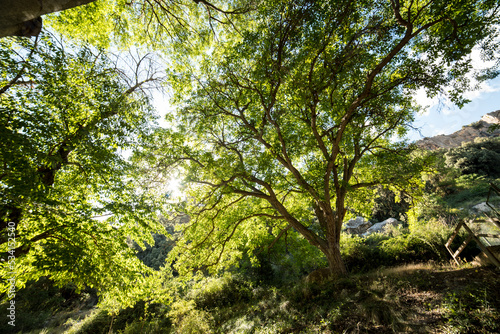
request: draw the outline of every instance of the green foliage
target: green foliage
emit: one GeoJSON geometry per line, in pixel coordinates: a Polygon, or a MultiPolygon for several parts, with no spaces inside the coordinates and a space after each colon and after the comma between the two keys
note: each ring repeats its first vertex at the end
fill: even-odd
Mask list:
{"type": "Polygon", "coordinates": [[[379,187],[377,191],[377,196],[374,201],[372,212],[372,218],[380,222],[385,220],[389,218],[395,218],[400,220],[404,220],[406,213],[410,207],[411,199],[401,191],[397,197],[395,192],[389,189],[385,188],[379,187]]]}
{"type": "Polygon", "coordinates": [[[441,150],[431,153],[435,159],[434,172],[426,176],[426,197],[422,205],[418,204],[422,219],[427,220],[439,217],[450,223],[466,215],[471,206],[486,201],[489,189],[489,182],[497,182],[496,162],[494,161],[498,144],[498,139],[490,139],[478,138],[473,142],[464,144],[460,147],[446,150],[441,150]]]}
{"type": "Polygon", "coordinates": [[[111,331],[123,334],[139,334],[143,333],[154,334],[166,333],[165,329],[171,328],[172,324],[169,319],[168,314],[168,310],[165,305],[140,301],[134,305],[121,310],[113,315],[101,310],[94,310],[94,312],[78,324],[74,324],[67,332],[73,334],[96,334],[100,333],[105,334],[111,331]]]}
{"type": "Polygon", "coordinates": [[[460,95],[470,88],[466,74],[472,71],[470,52],[478,44],[487,58],[497,54],[498,48],[490,36],[498,36],[496,8],[493,4],[476,1],[454,2],[433,1],[427,6],[414,2],[398,5],[394,2],[296,2],[262,1],[256,9],[245,14],[233,26],[237,32],[215,28],[215,39],[193,36],[193,47],[174,57],[168,73],[177,109],[171,129],[157,132],[157,146],[144,154],[151,163],[180,169],[186,176],[188,202],[181,209],[193,218],[170,258],[180,266],[219,271],[237,263],[246,257],[255,262],[256,245],[262,245],[269,236],[269,228],[283,231],[290,226],[325,255],[330,266],[340,273],[345,273],[338,249],[341,227],[348,210],[368,213],[372,208],[374,186],[382,185],[414,190],[422,187],[419,174],[426,168],[427,157],[406,144],[394,140],[403,137],[418,108],[412,98],[413,92],[423,87],[430,95],[444,93],[445,87],[453,87],[447,94],[460,106],[466,101],[460,95]]]}
{"type": "Polygon", "coordinates": [[[176,333],[189,333],[196,334],[213,333],[212,328],[210,316],[208,312],[195,308],[195,304],[192,300],[188,301],[182,300],[172,304],[172,311],[168,314],[173,320],[174,327],[176,333]]]}
{"type": "Polygon", "coordinates": [[[2,256],[15,256],[15,268],[9,268],[9,260],[1,263],[2,278],[0,292],[5,292],[8,286],[6,279],[15,272],[16,286],[20,289],[27,281],[49,276],[58,286],[73,282],[79,289],[88,286],[101,290],[116,289],[118,299],[120,289],[130,293],[121,296],[124,303],[138,292],[137,283],[143,281],[148,271],[137,259],[126,243],[127,237],[140,242],[151,240],[151,231],[160,231],[155,211],[160,203],[154,192],[140,186],[139,168],[130,164],[122,155],[123,150],[133,150],[144,145],[152,128],[155,117],[147,97],[141,92],[142,80],[151,81],[153,77],[134,76],[137,81],[129,85],[126,76],[103,52],[86,47],[64,46],[61,41],[49,35],[43,35],[36,39],[1,39],[0,44],[0,240],[2,256]],[[15,242],[8,246],[8,234],[15,234],[15,242]],[[8,230],[8,223],[16,228],[8,230]],[[116,281],[123,282],[119,289],[116,281]]]}
{"type": "MultiPolygon", "coordinates": [[[[145,318],[137,313],[135,321],[123,323],[117,315],[111,330],[120,333],[150,333],[145,329],[154,328],[151,333],[210,333],[279,333],[288,332],[311,333],[338,333],[358,331],[367,333],[422,332],[459,333],[468,332],[493,333],[498,330],[498,315],[496,310],[499,305],[497,288],[498,278],[495,272],[484,268],[472,269],[462,269],[424,265],[413,265],[379,270],[365,274],[334,280],[320,285],[296,282],[278,287],[260,286],[253,288],[244,301],[240,300],[222,306],[210,307],[200,307],[192,299],[182,296],[168,308],[167,315],[173,321],[161,323],[166,311],[155,311],[155,316],[143,322],[145,318]]],[[[93,331],[80,333],[104,333],[110,330],[111,317],[102,318],[95,318],[96,325],[93,331]]],[[[199,281],[200,289],[198,293],[202,293],[203,281],[199,281]]],[[[134,317],[129,313],[129,321],[134,317]]]]}
{"type": "Polygon", "coordinates": [[[267,284],[280,285],[298,280],[306,274],[316,269],[327,266],[327,262],[323,253],[311,244],[301,235],[292,229],[288,229],[280,239],[276,240],[274,235],[269,234],[268,238],[261,240],[261,248],[257,250],[256,261],[250,261],[250,259],[243,258],[237,271],[245,273],[262,284],[267,284]]]}
{"type": "Polygon", "coordinates": [[[196,306],[202,309],[208,309],[226,306],[248,301],[251,297],[252,291],[252,286],[244,277],[233,275],[227,275],[219,278],[207,278],[191,288],[191,289],[187,295],[187,297],[195,302],[196,306]]]}
{"type": "Polygon", "coordinates": [[[483,175],[470,174],[466,174],[455,179],[455,186],[457,190],[456,192],[445,197],[444,199],[451,208],[467,207],[486,201],[489,189],[489,183],[493,180],[485,178],[483,175]]]}
{"type": "Polygon", "coordinates": [[[153,269],[158,270],[164,265],[169,253],[174,246],[176,241],[179,237],[179,232],[175,230],[176,225],[181,224],[178,219],[167,220],[165,217],[160,218],[160,222],[164,227],[168,234],[169,235],[154,233],[152,234],[154,243],[150,245],[146,243],[144,248],[132,241],[132,246],[137,252],[137,256],[144,264],[153,269]]]}
{"type": "Polygon", "coordinates": [[[461,291],[447,294],[442,305],[445,311],[444,316],[447,322],[443,327],[444,332],[449,333],[494,333],[500,331],[500,316],[496,308],[492,304],[493,298],[487,289],[468,285],[461,291]]]}
{"type": "Polygon", "coordinates": [[[375,233],[365,237],[348,234],[342,234],[341,245],[341,250],[344,261],[351,272],[363,272],[375,269],[381,267],[388,267],[406,263],[411,263],[426,262],[430,260],[442,262],[448,260],[448,254],[444,246],[445,242],[451,234],[452,228],[435,221],[425,223],[412,223],[408,229],[399,229],[394,227],[391,232],[384,234],[375,233]]]}
{"type": "Polygon", "coordinates": [[[129,29],[138,28],[140,25],[132,21],[133,9],[131,6],[127,6],[127,0],[105,0],[101,1],[96,1],[86,5],[47,15],[43,22],[70,39],[78,41],[83,44],[88,43],[104,48],[109,47],[110,37],[114,37],[120,44],[126,44],[130,43],[130,33],[129,29]],[[121,31],[117,37],[116,32],[121,31]]]}
{"type": "Polygon", "coordinates": [[[136,249],[138,250],[137,257],[147,266],[156,270],[159,270],[161,266],[165,266],[165,261],[167,257],[169,252],[174,246],[172,241],[168,239],[165,235],[157,234],[153,234],[154,244],[151,246],[146,244],[146,248],[143,250],[136,244],[136,249]]]}
{"type": "Polygon", "coordinates": [[[92,333],[99,334],[103,334],[108,333],[110,328],[112,325],[112,317],[104,311],[95,311],[95,313],[90,316],[76,331],[70,331],[70,333],[79,334],[88,334],[92,333]]]}
{"type": "MultiPolygon", "coordinates": [[[[75,287],[70,285],[60,288],[56,287],[49,279],[43,277],[36,282],[28,282],[27,286],[16,293],[15,303],[16,307],[16,325],[14,328],[6,322],[0,322],[0,331],[3,333],[11,333],[28,332],[32,330],[39,329],[44,325],[58,325],[64,323],[69,316],[78,309],[94,306],[97,302],[97,297],[94,291],[87,289],[79,294],[75,292],[75,287]]],[[[0,303],[0,315],[5,319],[9,300],[4,303],[0,303]]]]}
{"type": "Polygon", "coordinates": [[[208,2],[202,2],[190,0],[168,1],[99,0],[83,6],[48,15],[44,18],[44,22],[70,40],[79,43],[85,43],[104,48],[117,47],[121,49],[133,46],[146,46],[158,49],[168,49],[167,40],[172,43],[174,52],[180,52],[187,47],[183,44],[192,46],[195,36],[200,40],[206,39],[213,31],[216,26],[220,33],[229,25],[239,20],[238,14],[251,9],[253,2],[247,0],[233,1],[229,4],[225,1],[212,0],[208,2]]]}

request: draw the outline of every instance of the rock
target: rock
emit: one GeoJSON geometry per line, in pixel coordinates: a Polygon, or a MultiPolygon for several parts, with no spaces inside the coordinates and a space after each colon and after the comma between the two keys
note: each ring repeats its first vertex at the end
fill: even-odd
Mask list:
{"type": "Polygon", "coordinates": [[[493,112],[492,112],[485,115],[481,118],[481,122],[482,121],[489,124],[500,124],[500,110],[498,110],[493,112]]]}
{"type": "Polygon", "coordinates": [[[365,232],[371,227],[371,223],[364,218],[360,216],[355,217],[357,218],[351,219],[346,223],[345,222],[344,231],[349,234],[361,234],[365,232]]]}
{"type": "Polygon", "coordinates": [[[500,124],[500,110],[495,111],[485,115],[478,121],[469,125],[462,127],[462,129],[448,135],[440,135],[420,140],[415,143],[418,147],[429,150],[434,150],[443,148],[450,149],[448,148],[460,147],[463,143],[472,142],[476,138],[483,138],[498,137],[500,134],[500,129],[496,129],[492,131],[491,126],[500,124]]]}
{"type": "Polygon", "coordinates": [[[377,223],[372,226],[364,233],[361,235],[365,237],[373,233],[384,233],[387,227],[391,225],[396,226],[400,224],[400,223],[397,219],[393,218],[389,218],[383,221],[384,222],[377,223]]]}
{"type": "Polygon", "coordinates": [[[483,202],[476,205],[471,208],[472,213],[486,213],[491,211],[491,208],[485,203],[487,202],[483,202]]]}
{"type": "Polygon", "coordinates": [[[331,273],[329,269],[330,268],[321,268],[315,270],[310,273],[305,277],[304,281],[309,284],[314,284],[312,283],[320,284],[330,279],[331,277],[331,273]]]}

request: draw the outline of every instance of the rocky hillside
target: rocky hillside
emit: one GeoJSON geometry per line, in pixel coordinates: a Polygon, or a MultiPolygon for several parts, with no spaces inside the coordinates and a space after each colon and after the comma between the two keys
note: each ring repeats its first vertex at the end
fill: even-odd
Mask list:
{"type": "Polygon", "coordinates": [[[430,150],[434,150],[443,148],[447,149],[460,146],[464,142],[469,142],[478,137],[496,137],[500,135],[500,127],[499,127],[492,131],[492,125],[500,125],[500,109],[483,116],[479,121],[463,127],[458,131],[449,135],[440,135],[428,138],[425,138],[416,142],[419,147],[430,150]]]}

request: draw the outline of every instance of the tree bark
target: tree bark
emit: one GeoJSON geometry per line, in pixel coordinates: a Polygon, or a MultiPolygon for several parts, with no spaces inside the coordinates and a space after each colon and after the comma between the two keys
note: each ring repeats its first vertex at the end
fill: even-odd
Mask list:
{"type": "Polygon", "coordinates": [[[340,209],[332,215],[331,219],[328,221],[328,225],[326,233],[326,237],[328,245],[328,249],[325,251],[323,251],[327,259],[331,276],[336,277],[345,276],[348,274],[347,269],[341,257],[340,246],[340,239],[342,223],[344,216],[344,209],[340,209]]]}
{"type": "Polygon", "coordinates": [[[341,257],[340,248],[340,244],[338,243],[334,245],[330,245],[330,249],[325,253],[328,263],[328,267],[331,277],[340,277],[348,275],[347,269],[341,257]]]}
{"type": "Polygon", "coordinates": [[[0,3],[0,37],[15,36],[36,36],[41,31],[42,25],[41,15],[56,12],[93,2],[96,0],[2,0],[0,3]]]}

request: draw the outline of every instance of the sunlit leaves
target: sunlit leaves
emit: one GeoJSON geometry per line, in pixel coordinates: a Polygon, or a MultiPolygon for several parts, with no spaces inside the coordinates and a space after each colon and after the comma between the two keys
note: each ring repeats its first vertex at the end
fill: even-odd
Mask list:
{"type": "MultiPolygon", "coordinates": [[[[130,87],[121,79],[124,74],[101,50],[64,45],[51,35],[41,35],[38,40],[20,39],[5,39],[1,41],[0,58],[2,71],[0,102],[0,209],[2,228],[0,239],[2,253],[7,251],[5,227],[8,221],[16,224],[16,261],[23,269],[16,272],[17,285],[22,286],[26,281],[49,275],[57,284],[73,283],[78,287],[91,286],[103,291],[113,288],[120,281],[120,292],[125,293],[151,273],[140,262],[126,243],[127,238],[151,241],[151,232],[160,230],[157,220],[157,210],[161,200],[140,183],[139,169],[128,163],[122,154],[124,150],[134,150],[145,144],[154,125],[154,114],[146,96],[139,89],[141,85],[130,87]]],[[[2,262],[2,278],[8,267],[2,262]]]]}

